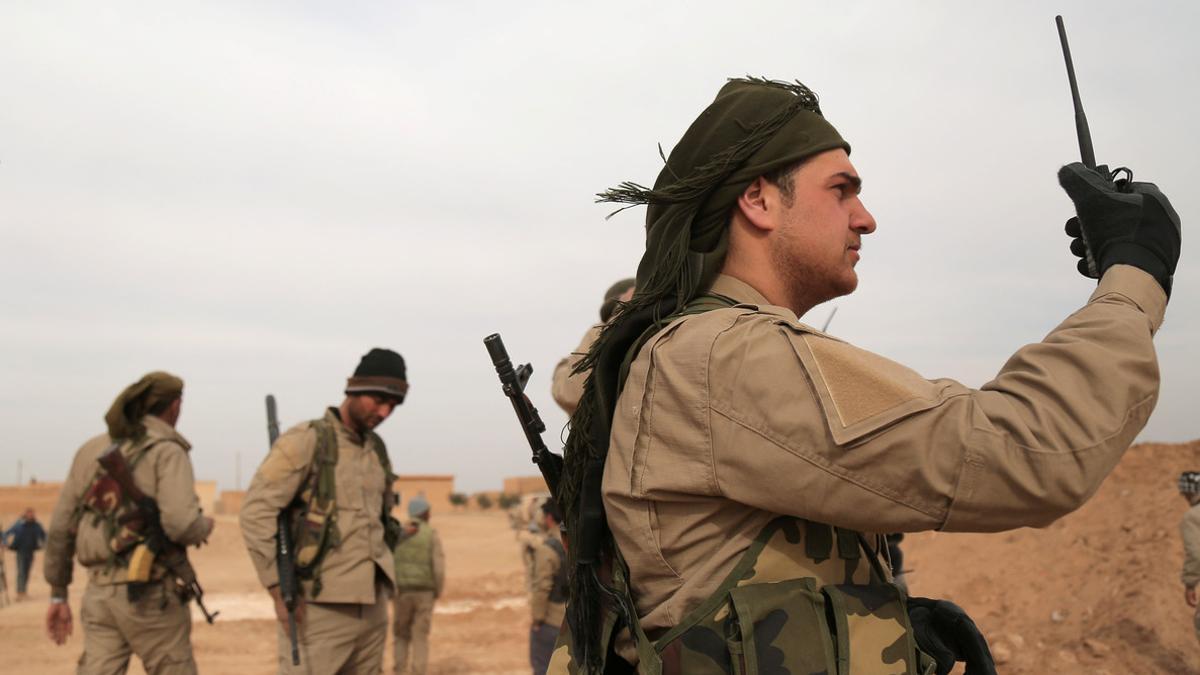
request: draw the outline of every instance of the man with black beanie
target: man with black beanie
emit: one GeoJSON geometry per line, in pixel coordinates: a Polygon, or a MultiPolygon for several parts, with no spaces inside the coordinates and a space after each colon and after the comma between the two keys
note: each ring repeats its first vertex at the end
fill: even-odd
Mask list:
{"type": "Polygon", "coordinates": [[[374,432],[405,399],[409,387],[404,359],[392,350],[376,348],[367,353],[345,385],[342,405],[328,408],[323,417],[294,426],[278,438],[254,476],[239,516],[243,537],[261,582],[272,595],[280,624],[278,634],[279,673],[380,672],[386,639],[389,601],[395,590],[393,550],[401,533],[392,515],[394,474],[382,439],[374,432]],[[287,612],[280,595],[276,555],[277,518],[284,509],[288,512],[301,592],[296,614],[300,647],[300,666],[292,664],[287,612]]]}
{"type": "Polygon", "coordinates": [[[1116,181],[1113,173],[1072,163],[1059,172],[1059,181],[1079,213],[1067,226],[1082,273],[1100,281],[1094,293],[1040,343],[1023,347],[979,390],[946,379],[930,380],[899,364],[836,339],[799,321],[816,304],[855,291],[863,242],[877,227],[859,196],[864,181],[849,159],[850,146],[824,117],[814,92],[800,83],[741,78],[727,82],[674,147],[652,189],[629,181],[600,195],[602,201],[646,206],[646,242],[633,297],[601,334],[577,368],[591,370],[567,440],[559,499],[570,535],[571,593],[567,616],[571,639],[561,639],[550,671],[570,660],[584,673],[613,672],[622,659],[650,672],[704,675],[757,669],[784,672],[896,673],[947,672],[961,659],[970,675],[995,672],[985,642],[963,610],[949,602],[906,597],[879,561],[883,533],[934,530],[987,532],[1047,524],[1085,503],[1144,426],[1156,402],[1159,379],[1153,337],[1162,322],[1181,241],[1179,218],[1153,184],[1116,181]]]}

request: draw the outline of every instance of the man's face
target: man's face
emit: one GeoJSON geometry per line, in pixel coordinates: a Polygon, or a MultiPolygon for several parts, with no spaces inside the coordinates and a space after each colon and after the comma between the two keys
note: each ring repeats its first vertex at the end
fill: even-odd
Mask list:
{"type": "Polygon", "coordinates": [[[382,393],[372,393],[354,394],[349,396],[350,403],[348,410],[351,425],[361,431],[373,430],[389,417],[393,410],[401,402],[398,398],[382,393]]]}
{"type": "Polygon", "coordinates": [[[35,511],[31,508],[25,511],[24,516],[24,520],[31,521],[35,519],[35,511]]]}
{"type": "Polygon", "coordinates": [[[774,211],[777,220],[770,251],[772,265],[786,281],[794,307],[809,307],[856,290],[858,280],[855,267],[860,258],[861,238],[876,229],[876,223],[859,198],[861,180],[844,150],[834,149],[812,157],[793,173],[793,194],[790,202],[772,185],[773,193],[781,207],[774,211]]]}

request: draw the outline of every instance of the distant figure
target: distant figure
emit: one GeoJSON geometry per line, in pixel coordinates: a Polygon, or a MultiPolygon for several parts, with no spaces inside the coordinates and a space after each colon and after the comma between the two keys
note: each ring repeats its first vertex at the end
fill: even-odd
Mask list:
{"type": "Polygon", "coordinates": [[[395,674],[425,675],[428,661],[428,641],[434,604],[444,589],[445,564],[443,550],[437,532],[429,525],[430,507],[422,493],[408,503],[408,512],[412,521],[406,530],[414,532],[398,544],[394,552],[397,594],[394,599],[394,616],[393,621],[395,674]]]}
{"type": "Polygon", "coordinates": [[[568,415],[573,414],[582,396],[584,383],[587,377],[585,373],[571,374],[577,363],[584,358],[603,327],[611,319],[619,304],[630,300],[635,290],[635,279],[629,278],[614,283],[605,293],[604,300],[599,310],[601,322],[591,327],[585,334],[576,350],[556,364],[552,379],[552,397],[568,415]]]}
{"type": "MultiPolygon", "coordinates": [[[[0,536],[0,607],[4,607],[8,605],[9,601],[6,566],[5,561],[6,557],[5,552],[6,548],[4,545],[2,536],[0,536]]],[[[0,525],[0,530],[3,530],[2,525],[0,525]]]]}
{"type": "Polygon", "coordinates": [[[46,533],[42,526],[36,519],[34,508],[27,508],[22,517],[8,530],[3,535],[4,546],[11,549],[16,553],[17,563],[17,602],[27,599],[27,585],[35,551],[42,549],[46,541],[46,533]]]}
{"type": "Polygon", "coordinates": [[[541,544],[534,551],[533,587],[531,594],[531,606],[530,661],[534,675],[542,675],[546,673],[565,614],[567,597],[567,574],[566,555],[561,536],[562,513],[554,499],[547,499],[542,506],[542,524],[546,533],[541,544]]]}
{"type": "MultiPolygon", "coordinates": [[[[1178,490],[1188,503],[1190,507],[1184,516],[1180,525],[1180,530],[1184,548],[1184,564],[1181,578],[1185,588],[1185,600],[1189,607],[1197,608],[1199,603],[1196,588],[1200,581],[1200,472],[1189,471],[1181,474],[1178,483],[1178,490]]],[[[1200,611],[1194,616],[1194,624],[1198,641],[1200,639],[1200,611]]]]}
{"type": "Polygon", "coordinates": [[[532,593],[534,551],[543,541],[545,534],[543,527],[542,506],[549,497],[547,492],[522,495],[519,503],[509,509],[510,524],[514,530],[525,572],[526,592],[532,593]]]}

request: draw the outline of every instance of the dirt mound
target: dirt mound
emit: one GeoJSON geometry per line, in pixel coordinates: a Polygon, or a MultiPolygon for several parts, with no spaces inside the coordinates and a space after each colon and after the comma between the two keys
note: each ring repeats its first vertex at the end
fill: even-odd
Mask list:
{"type": "Polygon", "coordinates": [[[914,570],[908,578],[912,595],[947,598],[966,608],[989,638],[1003,673],[1145,673],[1200,674],[1200,647],[1195,634],[1192,610],[1185,605],[1180,577],[1183,554],[1177,526],[1187,506],[1174,486],[1179,472],[1200,469],[1200,441],[1185,444],[1141,444],[1131,449],[1091,501],[1078,511],[1043,529],[1025,529],[999,534],[921,533],[905,537],[906,566],[914,570]]]}

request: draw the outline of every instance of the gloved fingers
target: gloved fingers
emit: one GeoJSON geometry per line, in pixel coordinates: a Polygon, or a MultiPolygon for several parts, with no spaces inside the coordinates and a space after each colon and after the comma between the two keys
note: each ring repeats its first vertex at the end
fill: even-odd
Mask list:
{"type": "Polygon", "coordinates": [[[1082,258],[1086,258],[1087,256],[1088,250],[1086,245],[1081,237],[1077,237],[1071,241],[1070,248],[1071,253],[1076,256],[1082,258]]]}
{"type": "Polygon", "coordinates": [[[1080,222],[1078,217],[1072,217],[1066,221],[1065,227],[1065,231],[1068,236],[1077,238],[1082,236],[1082,231],[1080,222]]]}
{"type": "Polygon", "coordinates": [[[1097,194],[1109,194],[1117,192],[1117,186],[1111,181],[1106,173],[1100,173],[1097,169],[1089,168],[1078,162],[1074,162],[1061,167],[1058,173],[1059,184],[1073,201],[1078,201],[1082,198],[1097,194]]]}
{"type": "Polygon", "coordinates": [[[939,630],[934,626],[938,619],[934,614],[937,602],[926,598],[909,597],[908,602],[908,615],[915,639],[921,651],[933,658],[936,663],[936,675],[946,675],[952,671],[956,658],[956,654],[943,640],[939,630]]]}
{"type": "Polygon", "coordinates": [[[1094,270],[1092,265],[1086,257],[1077,263],[1077,269],[1082,276],[1089,278],[1098,279],[1098,274],[1094,270]]]}
{"type": "Polygon", "coordinates": [[[964,612],[953,631],[955,638],[957,655],[966,663],[966,675],[995,675],[996,671],[994,661],[985,638],[971,619],[964,612]]]}

